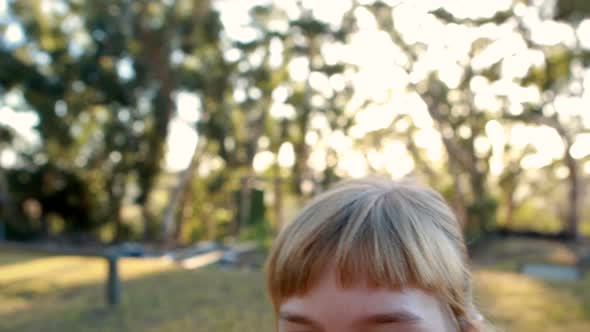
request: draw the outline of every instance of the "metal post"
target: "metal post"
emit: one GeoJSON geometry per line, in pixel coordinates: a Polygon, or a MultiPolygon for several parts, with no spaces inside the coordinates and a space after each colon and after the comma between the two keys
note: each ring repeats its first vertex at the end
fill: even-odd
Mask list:
{"type": "Polygon", "coordinates": [[[117,306],[120,302],[120,293],[121,289],[119,277],[118,272],[118,255],[107,255],[108,265],[107,293],[107,298],[109,306],[117,306]]]}

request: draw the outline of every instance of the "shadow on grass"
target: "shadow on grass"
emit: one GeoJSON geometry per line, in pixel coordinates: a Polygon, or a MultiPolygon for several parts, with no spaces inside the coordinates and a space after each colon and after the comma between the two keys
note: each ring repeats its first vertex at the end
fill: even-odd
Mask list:
{"type": "Polygon", "coordinates": [[[493,322],[503,331],[531,332],[536,331],[565,331],[572,332],[590,331],[590,274],[586,273],[579,281],[550,282],[519,274],[524,264],[533,263],[553,264],[574,266],[577,259],[574,247],[567,243],[537,239],[503,238],[489,241],[472,254],[474,265],[479,267],[476,277],[477,293],[481,299],[482,310],[491,316],[493,322]]]}
{"type": "Polygon", "coordinates": [[[7,331],[134,331],[165,332],[182,331],[204,331],[213,332],[250,331],[271,332],[273,323],[271,312],[264,290],[263,274],[258,271],[243,271],[229,270],[213,267],[196,271],[173,270],[161,272],[125,281],[123,285],[122,304],[116,309],[105,307],[104,283],[96,283],[64,289],[57,289],[41,294],[26,295],[22,294],[19,300],[26,303],[13,310],[0,315],[0,331],[7,331]]]}
{"type": "Polygon", "coordinates": [[[20,253],[9,251],[0,251],[0,268],[6,267],[15,264],[20,264],[46,258],[47,257],[38,254],[28,253],[20,253]]]}
{"type": "MultiPolygon", "coordinates": [[[[269,332],[273,330],[272,312],[265,295],[263,272],[212,267],[193,271],[163,268],[156,263],[130,261],[121,266],[128,278],[123,284],[122,303],[118,309],[110,309],[105,306],[104,264],[102,260],[66,258],[60,259],[48,259],[41,266],[0,281],[0,286],[11,283],[9,288],[0,289],[0,331],[42,331],[46,332],[69,331],[136,331],[159,332],[192,331],[223,332],[246,331],[269,332]],[[75,263],[80,269],[49,275],[54,268],[67,266],[75,263]],[[74,279],[74,273],[87,275],[74,279]]],[[[502,242],[488,251],[489,259],[487,266],[476,271],[476,291],[484,311],[502,331],[537,332],[567,331],[572,332],[590,331],[590,274],[581,281],[573,283],[550,283],[518,274],[507,266],[534,259],[522,242],[502,242]],[[526,253],[522,256],[506,258],[509,253],[526,253]]],[[[542,253],[541,258],[562,259],[570,257],[568,251],[557,248],[542,253]]],[[[530,243],[530,252],[536,255],[536,248],[546,244],[530,243]]],[[[22,271],[18,264],[0,271],[5,274],[8,270],[22,271]]]]}
{"type": "Polygon", "coordinates": [[[588,274],[584,280],[573,282],[549,282],[512,272],[486,269],[475,272],[476,280],[476,296],[482,310],[501,331],[538,332],[562,331],[575,332],[590,331],[590,278],[588,274]]]}

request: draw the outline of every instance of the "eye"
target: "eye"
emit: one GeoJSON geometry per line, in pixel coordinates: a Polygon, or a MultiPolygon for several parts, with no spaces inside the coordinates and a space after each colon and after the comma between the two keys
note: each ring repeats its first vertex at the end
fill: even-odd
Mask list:
{"type": "Polygon", "coordinates": [[[288,328],[284,330],[280,330],[279,332],[317,332],[317,331],[311,328],[307,327],[296,327],[294,328],[288,328]]]}
{"type": "Polygon", "coordinates": [[[320,332],[312,326],[305,324],[290,322],[286,322],[279,325],[279,332],[320,332]]]}
{"type": "Polygon", "coordinates": [[[440,332],[438,331],[433,331],[427,330],[414,324],[396,323],[389,324],[384,324],[379,326],[375,326],[361,331],[362,332],[440,332]]]}

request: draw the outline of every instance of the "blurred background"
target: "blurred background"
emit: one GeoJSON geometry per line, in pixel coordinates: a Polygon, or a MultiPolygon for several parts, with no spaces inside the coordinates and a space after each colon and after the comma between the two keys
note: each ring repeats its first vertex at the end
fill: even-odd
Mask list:
{"type": "Polygon", "coordinates": [[[310,197],[342,179],[378,174],[399,178],[410,177],[440,190],[453,208],[465,230],[473,258],[479,302],[494,324],[507,331],[590,331],[590,197],[586,195],[590,176],[590,2],[585,0],[425,0],[407,1],[385,0],[141,0],[0,0],[0,331],[272,331],[273,319],[264,295],[263,260],[275,234],[310,197]],[[121,298],[117,306],[104,305],[106,260],[114,251],[120,259],[121,298]]]}

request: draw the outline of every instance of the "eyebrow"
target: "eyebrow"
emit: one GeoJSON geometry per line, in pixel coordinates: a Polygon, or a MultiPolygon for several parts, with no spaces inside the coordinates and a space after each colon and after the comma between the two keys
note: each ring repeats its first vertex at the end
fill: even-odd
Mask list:
{"type": "MultiPolygon", "coordinates": [[[[394,312],[390,312],[374,314],[360,318],[355,325],[367,326],[368,325],[375,325],[399,323],[418,323],[424,320],[422,318],[408,311],[396,311],[394,312]]],[[[302,314],[293,313],[285,311],[279,312],[279,319],[298,324],[308,325],[314,327],[319,327],[320,324],[302,314]]]]}
{"type": "Polygon", "coordinates": [[[281,311],[279,314],[279,319],[298,324],[306,325],[317,328],[321,325],[310,318],[309,318],[301,314],[293,313],[285,311],[281,311]]]}
{"type": "Polygon", "coordinates": [[[410,312],[406,311],[397,311],[393,312],[380,313],[371,315],[364,317],[359,320],[359,325],[378,325],[382,324],[403,323],[418,323],[424,320],[422,318],[410,312]]]}

